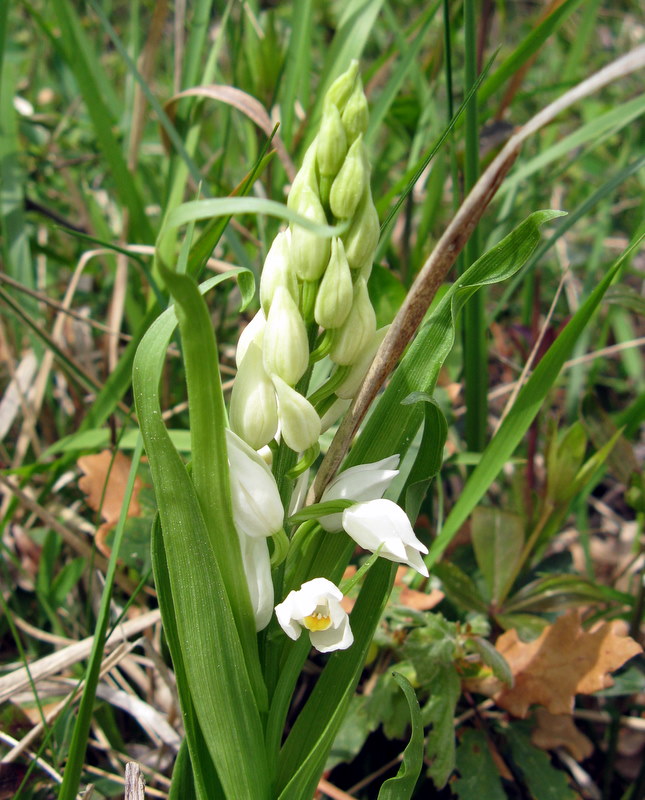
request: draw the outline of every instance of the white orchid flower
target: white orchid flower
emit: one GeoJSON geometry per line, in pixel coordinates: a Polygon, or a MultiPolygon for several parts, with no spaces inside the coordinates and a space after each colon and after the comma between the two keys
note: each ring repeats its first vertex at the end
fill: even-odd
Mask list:
{"type": "Polygon", "coordinates": [[[273,613],[274,593],[268,544],[266,539],[248,536],[238,531],[243,564],[257,631],[263,630],[268,624],[273,613]]]}
{"type": "MultiPolygon", "coordinates": [[[[321,502],[336,500],[350,500],[361,502],[380,499],[398,473],[399,454],[375,462],[352,467],[340,473],[332,480],[323,493],[321,502]]],[[[331,532],[340,530],[343,526],[342,513],[336,513],[322,517],[319,522],[324,529],[331,532]]]]}
{"type": "Polygon", "coordinates": [[[415,569],[421,574],[428,578],[428,570],[421,557],[422,553],[427,555],[428,549],[415,535],[409,520],[404,511],[392,501],[383,498],[357,504],[345,510],[342,515],[342,527],[359,546],[374,553],[380,547],[379,555],[395,562],[407,564],[415,569]]]}
{"type": "Polygon", "coordinates": [[[226,434],[233,516],[238,532],[252,538],[256,537],[265,538],[273,535],[283,528],[284,510],[276,482],[269,468],[262,458],[236,434],[227,429],[226,434]]]}
{"type": "Polygon", "coordinates": [[[340,604],[343,596],[340,590],[330,581],[324,578],[316,578],[303,584],[300,589],[291,591],[284,601],[275,607],[276,616],[280,625],[288,636],[295,640],[299,638],[304,627],[308,631],[312,646],[323,653],[346,649],[354,642],[348,616],[340,604]]]}

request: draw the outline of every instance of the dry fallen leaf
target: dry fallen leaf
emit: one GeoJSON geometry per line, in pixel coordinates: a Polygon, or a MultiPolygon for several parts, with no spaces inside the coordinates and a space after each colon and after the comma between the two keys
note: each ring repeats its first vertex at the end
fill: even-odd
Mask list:
{"type": "MultiPolygon", "coordinates": [[[[120,451],[112,458],[113,453],[107,449],[98,454],[79,457],[77,464],[85,474],[79,480],[79,487],[86,495],[86,501],[89,507],[100,512],[104,523],[97,530],[95,539],[97,547],[103,554],[109,557],[110,550],[105,543],[106,536],[118,521],[120,515],[132,461],[120,451]]],[[[136,477],[127,517],[136,517],[142,512],[137,496],[144,484],[140,478],[136,477]]]]}
{"type": "Polygon", "coordinates": [[[620,622],[603,623],[590,631],[583,630],[578,612],[572,611],[560,617],[552,626],[547,626],[537,639],[528,643],[521,642],[516,630],[507,631],[496,641],[496,648],[507,660],[514,678],[514,686],[500,689],[493,697],[498,705],[519,717],[525,717],[531,704],[541,704],[553,714],[569,714],[573,711],[575,694],[590,694],[614,684],[609,674],[642,650],[641,646],[628,636],[619,634],[620,622]]]}
{"type": "Polygon", "coordinates": [[[531,736],[531,742],[540,749],[548,750],[563,746],[577,762],[581,761],[590,756],[594,750],[592,742],[576,727],[572,717],[568,714],[561,714],[555,715],[543,708],[538,708],[535,715],[536,725],[531,736]]]}

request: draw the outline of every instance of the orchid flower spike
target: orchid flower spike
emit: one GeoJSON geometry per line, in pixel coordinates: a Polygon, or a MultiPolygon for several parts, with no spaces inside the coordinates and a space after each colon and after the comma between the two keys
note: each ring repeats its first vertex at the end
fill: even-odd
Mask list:
{"type": "Polygon", "coordinates": [[[303,584],[300,589],[291,591],[283,602],[275,607],[276,616],[281,627],[291,639],[298,640],[304,627],[308,632],[312,646],[323,653],[347,649],[353,642],[353,636],[349,623],[349,617],[340,604],[343,597],[342,592],[330,581],[324,578],[316,578],[303,584]]]}
{"type": "MultiPolygon", "coordinates": [[[[399,454],[375,462],[352,467],[340,473],[332,480],[323,493],[321,502],[337,500],[353,500],[357,502],[364,502],[381,498],[393,480],[398,474],[399,454]]],[[[327,515],[318,520],[324,529],[330,532],[342,530],[343,525],[341,513],[327,515]]]]}
{"type": "Polygon", "coordinates": [[[342,527],[359,546],[374,553],[380,547],[379,555],[395,562],[407,564],[428,578],[428,570],[420,554],[428,554],[428,548],[416,537],[406,513],[394,502],[384,499],[378,499],[367,502],[359,503],[345,510],[342,515],[342,527]]]}

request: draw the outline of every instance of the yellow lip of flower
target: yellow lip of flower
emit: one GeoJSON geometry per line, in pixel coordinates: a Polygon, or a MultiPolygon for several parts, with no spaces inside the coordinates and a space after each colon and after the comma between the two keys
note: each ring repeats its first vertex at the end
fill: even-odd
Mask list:
{"type": "Polygon", "coordinates": [[[310,631],[318,631],[327,630],[331,625],[331,618],[329,614],[325,614],[318,611],[316,611],[312,614],[304,617],[303,622],[306,628],[310,631]]]}

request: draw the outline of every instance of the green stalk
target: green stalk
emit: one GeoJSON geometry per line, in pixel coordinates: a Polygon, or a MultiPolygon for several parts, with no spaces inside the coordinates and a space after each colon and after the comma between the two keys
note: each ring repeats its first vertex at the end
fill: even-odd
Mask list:
{"type": "MultiPolygon", "coordinates": [[[[468,450],[479,452],[484,448],[486,439],[488,381],[487,376],[487,355],[485,317],[486,290],[482,288],[467,304],[464,310],[463,330],[465,401],[466,406],[465,433],[468,450]]],[[[475,93],[466,106],[465,121],[464,191],[467,196],[479,177],[479,140],[477,94],[475,93]]],[[[465,92],[469,91],[477,81],[475,0],[464,0],[465,51],[465,92]]],[[[464,264],[467,268],[479,258],[479,240],[478,231],[476,227],[464,248],[464,264]]]]}

